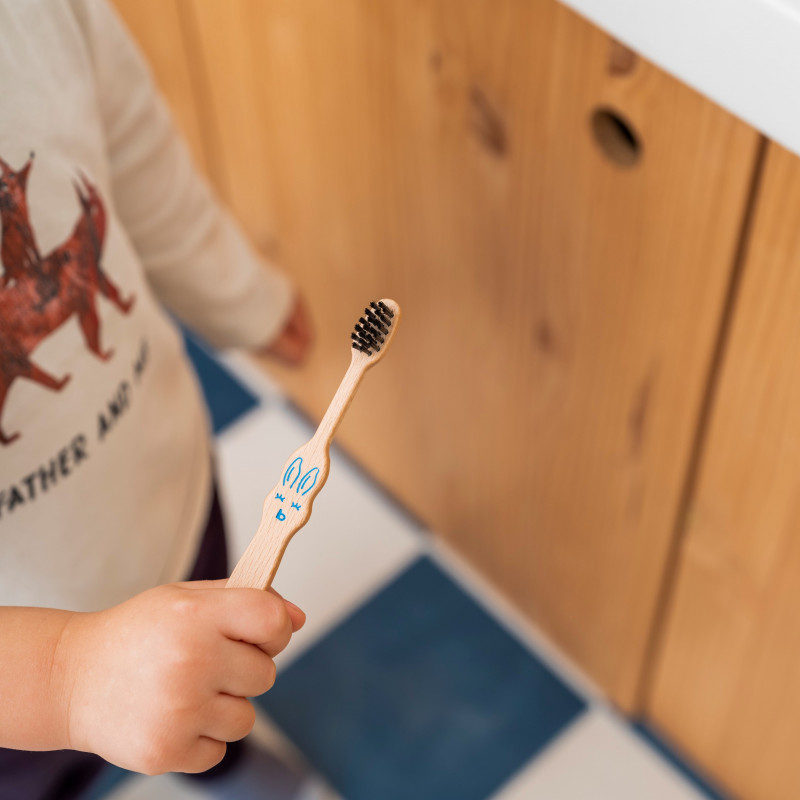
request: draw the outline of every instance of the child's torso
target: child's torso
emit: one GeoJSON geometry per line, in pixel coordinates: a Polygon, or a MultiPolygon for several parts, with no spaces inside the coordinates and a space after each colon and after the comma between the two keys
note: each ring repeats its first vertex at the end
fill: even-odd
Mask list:
{"type": "Polygon", "coordinates": [[[3,271],[0,280],[0,604],[50,605],[86,609],[111,605],[155,583],[180,577],[186,571],[207,507],[210,478],[207,426],[194,377],[184,358],[181,337],[153,297],[140,262],[116,214],[101,115],[96,101],[91,57],[68,3],[7,1],[0,5],[0,230],[3,271]]]}

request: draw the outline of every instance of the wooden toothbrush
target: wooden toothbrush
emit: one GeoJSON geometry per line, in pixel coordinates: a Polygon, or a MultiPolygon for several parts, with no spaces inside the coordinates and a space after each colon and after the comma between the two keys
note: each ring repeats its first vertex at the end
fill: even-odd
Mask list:
{"type": "Polygon", "coordinates": [[[309,520],[314,499],[326,482],[330,464],[329,449],[335,433],[366,371],[377,363],[385,354],[395,334],[401,314],[400,306],[391,298],[369,303],[352,334],[352,356],[350,365],[313,437],[291,455],[284,466],[281,479],[264,501],[261,522],[255,535],[227,582],[227,587],[269,588],[291,537],[309,520]]]}

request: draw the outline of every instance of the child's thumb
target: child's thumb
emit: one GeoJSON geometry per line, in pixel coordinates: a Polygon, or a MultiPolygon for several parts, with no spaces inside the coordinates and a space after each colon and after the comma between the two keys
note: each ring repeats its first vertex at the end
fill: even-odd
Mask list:
{"type": "Polygon", "coordinates": [[[218,589],[225,588],[227,583],[227,579],[221,579],[217,580],[206,580],[190,581],[176,582],[174,585],[187,589],[218,589]]]}

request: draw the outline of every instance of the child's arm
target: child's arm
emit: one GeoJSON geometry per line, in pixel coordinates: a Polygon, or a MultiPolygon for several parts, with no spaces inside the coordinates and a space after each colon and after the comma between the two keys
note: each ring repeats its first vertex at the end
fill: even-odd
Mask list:
{"type": "Polygon", "coordinates": [[[294,292],[287,278],[263,261],[254,251],[228,213],[221,208],[198,173],[139,52],[111,7],[105,2],[71,0],[93,63],[98,108],[105,133],[114,203],[118,215],[145,268],[150,283],[160,300],[214,345],[263,348],[280,336],[292,314],[294,292]]]}
{"type": "Polygon", "coordinates": [[[225,742],[243,738],[252,728],[256,713],[247,698],[269,690],[276,674],[273,659],[305,620],[302,612],[273,593],[247,589],[225,589],[225,580],[166,585],[147,591],[111,609],[93,613],[76,613],[49,609],[0,607],[0,746],[29,750],[74,749],[93,752],[120,766],[150,775],[168,771],[201,772],[219,762],[225,751],[225,742]]]}
{"type": "Polygon", "coordinates": [[[0,722],[0,746],[30,750],[60,749],[69,747],[67,728],[67,694],[62,670],[57,666],[57,652],[61,634],[72,613],[53,609],[0,607],[0,722]]]}

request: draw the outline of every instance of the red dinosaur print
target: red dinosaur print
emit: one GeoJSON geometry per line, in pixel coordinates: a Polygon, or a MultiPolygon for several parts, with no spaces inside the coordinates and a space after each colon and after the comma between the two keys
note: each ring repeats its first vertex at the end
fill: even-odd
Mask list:
{"type": "MultiPolygon", "coordinates": [[[[27,214],[26,186],[32,160],[16,173],[0,158],[0,222],[2,226],[0,249],[4,272],[0,282],[0,416],[11,385],[17,377],[24,377],[55,391],[62,390],[72,376],[54,377],[35,364],[29,356],[40,343],[75,313],[88,348],[104,361],[112,358],[113,350],[103,351],[100,345],[100,322],[94,301],[98,290],[123,313],[129,313],[135,298],[123,299],[100,265],[106,227],[105,209],[94,185],[84,176],[74,183],[81,212],[69,238],[42,259],[27,214]]],[[[5,435],[0,424],[0,444],[7,445],[16,440],[21,434],[5,435]]]]}

